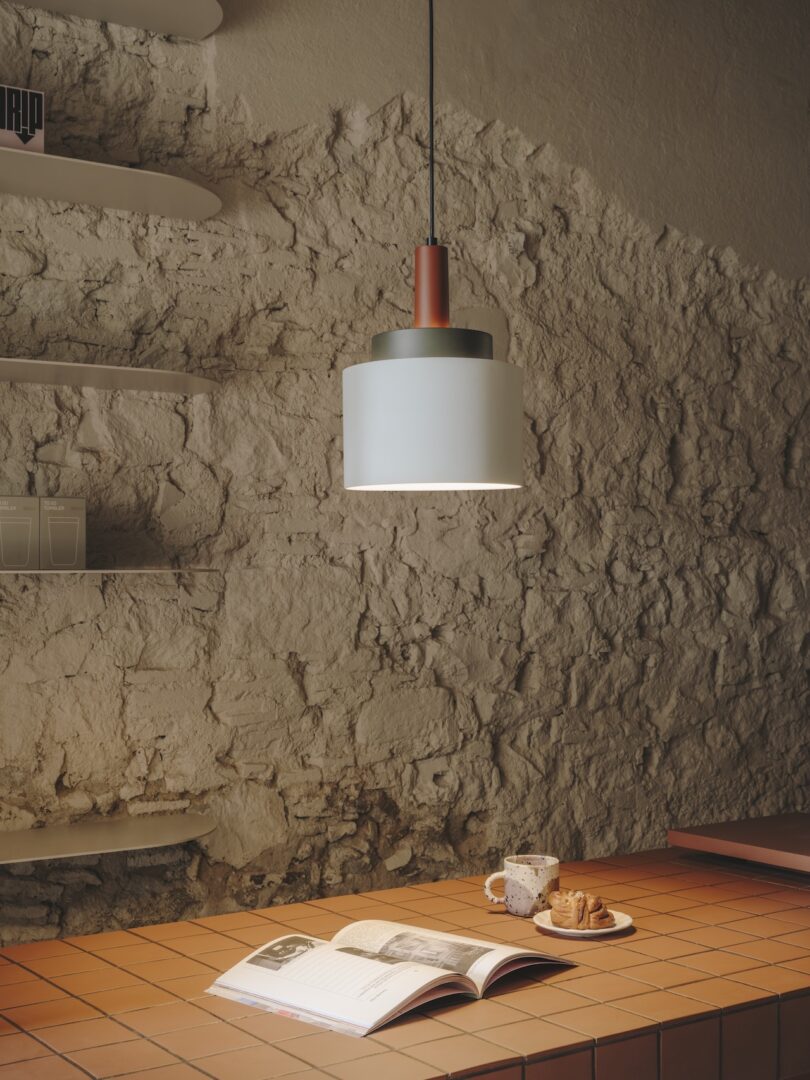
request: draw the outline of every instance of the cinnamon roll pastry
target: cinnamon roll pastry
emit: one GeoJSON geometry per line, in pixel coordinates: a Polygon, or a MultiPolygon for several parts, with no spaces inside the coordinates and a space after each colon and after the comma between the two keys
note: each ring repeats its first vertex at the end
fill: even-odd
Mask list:
{"type": "Polygon", "coordinates": [[[560,889],[549,894],[552,924],[567,929],[591,930],[608,928],[615,925],[614,915],[606,908],[601,898],[579,890],[560,889]]]}

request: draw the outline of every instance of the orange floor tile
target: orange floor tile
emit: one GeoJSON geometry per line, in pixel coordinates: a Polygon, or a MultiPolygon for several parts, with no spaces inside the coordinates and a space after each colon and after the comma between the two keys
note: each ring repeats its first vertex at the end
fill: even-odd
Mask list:
{"type": "Polygon", "coordinates": [[[720,1080],[720,1061],[746,1061],[746,1046],[755,1036],[757,1062],[775,1070],[779,1059],[805,1067],[804,1039],[810,1023],[810,882],[800,876],[725,863],[672,849],[562,865],[562,884],[603,892],[611,907],[632,913],[636,927],[620,936],[584,941],[546,935],[485,901],[478,876],[199,918],[189,921],[0,948],[0,1080],[71,1080],[78,1077],[125,1077],[129,1080],[318,1080],[431,1080],[435,1078],[486,1076],[491,1080],[594,1080],[632,1070],[635,1080],[669,1080],[685,1069],[697,1080],[720,1080]],[[328,937],[348,922],[366,918],[392,919],[478,938],[515,942],[573,961],[577,966],[516,975],[479,1002],[437,1005],[359,1040],[204,994],[213,978],[258,945],[294,929],[328,937]]]}

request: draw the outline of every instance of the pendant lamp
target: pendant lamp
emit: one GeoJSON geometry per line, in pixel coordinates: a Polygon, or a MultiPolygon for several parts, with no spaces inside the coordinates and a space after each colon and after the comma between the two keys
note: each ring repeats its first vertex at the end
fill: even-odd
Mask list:
{"type": "Polygon", "coordinates": [[[426,244],[416,247],[414,328],[383,332],[372,338],[372,359],[343,370],[344,487],[359,491],[417,491],[505,489],[522,487],[522,370],[493,357],[492,336],[486,332],[450,327],[449,311],[448,247],[438,244],[434,232],[434,51],[433,0],[429,1],[429,236],[426,244]]]}

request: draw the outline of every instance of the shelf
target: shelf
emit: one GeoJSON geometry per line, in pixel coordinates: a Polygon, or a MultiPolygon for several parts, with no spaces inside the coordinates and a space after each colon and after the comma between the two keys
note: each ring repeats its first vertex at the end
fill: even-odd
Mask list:
{"type": "Polygon", "coordinates": [[[218,388],[218,383],[203,377],[180,372],[141,368],[28,359],[0,358],[0,382],[12,382],[59,386],[89,387],[107,390],[130,390],[187,395],[211,393],[218,388]]]}
{"type": "Polygon", "coordinates": [[[55,13],[143,28],[159,34],[177,36],[198,40],[205,38],[215,31],[222,21],[223,11],[217,0],[132,0],[15,0],[21,5],[50,11],[55,13]]]}
{"type": "Polygon", "coordinates": [[[794,812],[784,814],[712,824],[695,828],[669,829],[667,836],[670,845],[705,853],[763,864],[773,867],[810,873],[810,813],[794,812]]]}
{"type": "Polygon", "coordinates": [[[71,570],[50,570],[44,569],[16,570],[0,569],[0,576],[46,576],[91,575],[116,576],[131,575],[155,575],[216,574],[222,571],[208,568],[164,568],[159,567],[155,568],[105,568],[95,569],[91,568],[71,570]]]}
{"type": "Polygon", "coordinates": [[[220,199],[205,187],[183,178],[144,170],[0,147],[0,191],[13,195],[88,205],[190,220],[203,220],[217,213],[221,207],[220,199]]]}
{"type": "Polygon", "coordinates": [[[215,828],[216,822],[206,814],[176,814],[148,815],[86,821],[37,829],[0,833],[0,864],[20,863],[162,847],[183,843],[208,834],[215,828]]]}

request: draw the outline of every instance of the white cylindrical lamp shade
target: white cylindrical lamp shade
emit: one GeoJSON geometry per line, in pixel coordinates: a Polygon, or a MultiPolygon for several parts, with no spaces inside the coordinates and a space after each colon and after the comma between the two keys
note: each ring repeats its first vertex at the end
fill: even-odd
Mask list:
{"type": "Polygon", "coordinates": [[[372,361],[348,367],[343,374],[344,483],[347,489],[363,491],[474,490],[513,488],[522,486],[522,370],[510,364],[484,356],[407,356],[372,361]]]}

